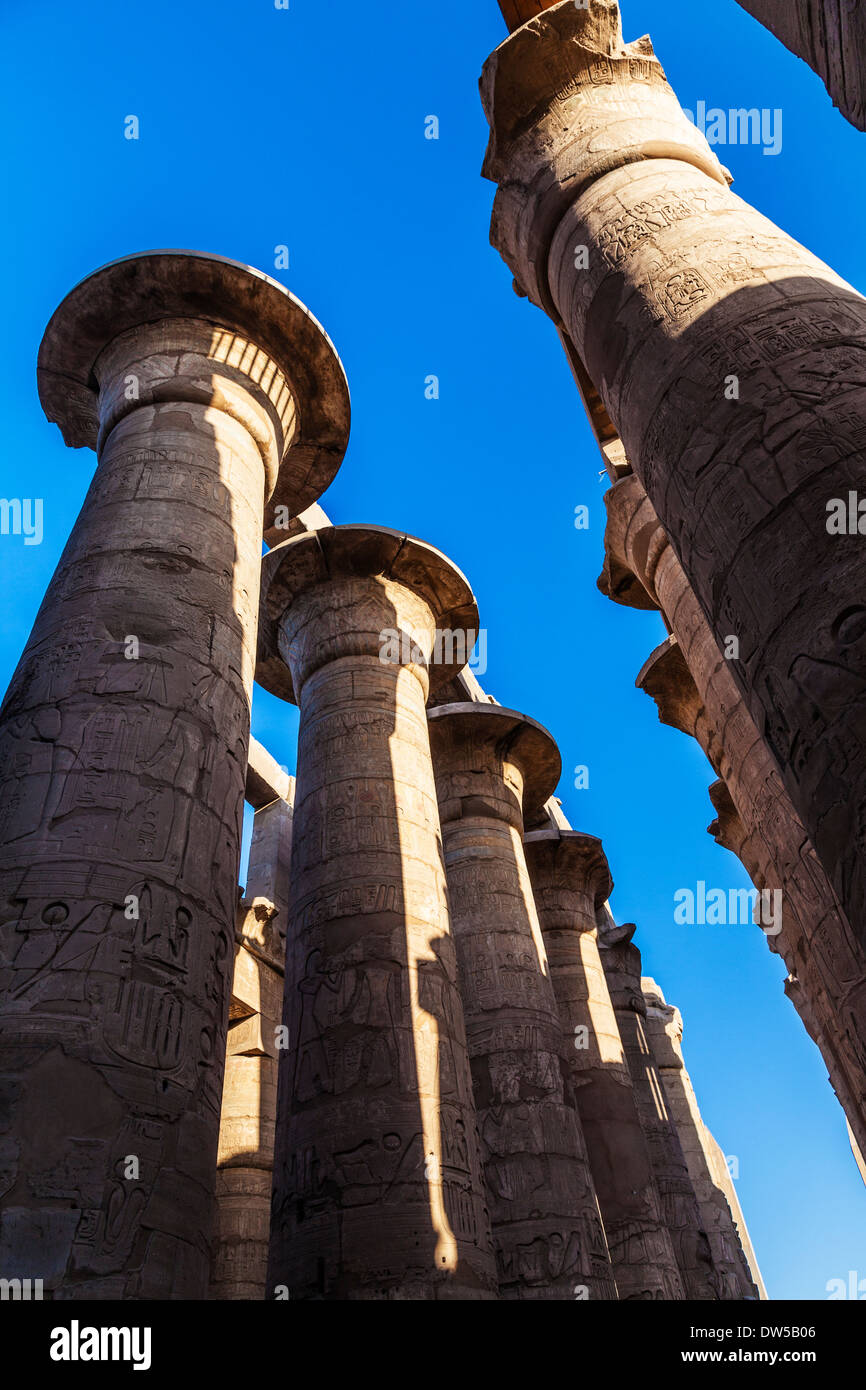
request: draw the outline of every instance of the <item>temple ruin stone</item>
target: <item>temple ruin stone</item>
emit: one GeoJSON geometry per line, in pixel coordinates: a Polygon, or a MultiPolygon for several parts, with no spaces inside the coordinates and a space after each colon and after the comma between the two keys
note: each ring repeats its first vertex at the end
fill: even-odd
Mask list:
{"type": "Polygon", "coordinates": [[[463,1012],[458,987],[425,706],[431,683],[445,682],[465,663],[479,619],[471,589],[461,572],[434,547],[386,527],[345,525],[315,530],[278,545],[264,557],[264,610],[271,628],[263,631],[259,675],[277,695],[299,703],[300,722],[274,1181],[269,1296],[317,1299],[484,1299],[496,1296],[496,1274],[482,1175],[463,1012]],[[437,640],[445,632],[458,639],[456,646],[437,640]]]}
{"type": "Polygon", "coordinates": [[[723,657],[695,595],[637,476],[622,477],[606,494],[605,566],[598,587],[614,600],[631,607],[658,607],[672,633],[647,660],[636,683],[656,700],[661,721],[695,737],[720,779],[710,790],[718,816],[710,827],[719,842],[739,856],[758,891],[782,891],[782,916],[765,935],[769,948],[782,957],[789,972],[785,990],[824,1057],[832,1084],[863,1149],[866,1145],[866,954],[850,926],[791,800],[780,774],[742,698],[728,660],[723,657]]]}
{"type": "Polygon", "coordinates": [[[529,832],[525,839],[526,855],[561,1019],[565,1047],[616,1278],[620,1298],[716,1299],[719,1295],[696,1202],[681,1152],[664,1165],[654,1163],[653,1148],[672,1139],[644,1123],[599,952],[596,913],[612,892],[612,877],[599,839],[576,831],[552,829],[529,832]]]}
{"type": "Polygon", "coordinates": [[[681,564],[720,648],[735,637],[739,654],[729,667],[854,932],[866,945],[866,744],[856,731],[866,720],[866,690],[859,676],[866,631],[860,535],[834,534],[827,517],[834,498],[866,494],[862,422],[866,388],[858,378],[866,301],[833,271],[731,192],[727,175],[700,132],[685,117],[647,37],[624,44],[616,0],[591,0],[587,9],[565,0],[518,27],[485,64],[481,94],[492,131],[483,173],[497,183],[491,238],[513,272],[518,289],[553,318],[592,382],[681,564]]]}
{"type": "Polygon", "coordinates": [[[740,6],[772,32],[785,46],[809,65],[822,80],[834,103],[851,123],[861,131],[866,130],[866,11],[861,0],[737,0],[740,6]]]}
{"type": "Polygon", "coordinates": [[[714,1265],[726,1283],[725,1297],[729,1299],[766,1299],[767,1295],[725,1155],[703,1120],[682,1052],[683,1023],[680,1011],[668,1004],[659,986],[651,978],[641,977],[640,988],[647,1009],[644,1015],[646,1035],[664,1090],[665,1100],[677,1130],[701,1211],[703,1225],[711,1242],[714,1265]]]}
{"type": "Polygon", "coordinates": [[[438,706],[428,713],[451,906],[493,1237],[497,1253],[501,1299],[611,1299],[617,1295],[573,1088],[570,1083],[560,1019],[522,844],[524,810],[539,809],[554,791],[562,768],[555,742],[544,728],[522,714],[490,703],[466,702],[438,706]]]}
{"type": "Polygon", "coordinates": [[[284,772],[257,741],[251,737],[245,800],[255,808],[244,898],[239,902],[217,1161],[217,1212],[213,1245],[210,1298],[224,1300],[260,1300],[266,1297],[278,1070],[276,1039],[282,1013],[295,779],[284,772]]]}
{"type": "Polygon", "coordinates": [[[295,512],[317,498],[339,466],[348,433],[348,394],[339,360],[324,332],[304,307],[268,277],[220,257],[156,251],[112,263],[83,280],[63,301],[46,329],[38,357],[39,398],[69,446],[96,449],[97,469],[0,711],[0,1064],[7,1127],[3,1137],[4,1202],[0,1224],[0,1275],[33,1270],[58,1299],[202,1298],[207,1293],[221,1089],[232,961],[263,525],[278,504],[295,512]]]}

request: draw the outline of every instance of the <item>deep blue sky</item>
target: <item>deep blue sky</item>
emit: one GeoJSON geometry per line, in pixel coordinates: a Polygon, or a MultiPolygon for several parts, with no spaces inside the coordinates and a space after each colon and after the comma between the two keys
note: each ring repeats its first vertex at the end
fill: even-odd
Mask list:
{"type": "MultiPolygon", "coordinates": [[[[45,539],[39,547],[0,537],[0,686],[9,679],[92,473],[94,456],[67,450],[41,413],[34,383],[40,333],[58,302],[77,280],[109,259],[152,247],[210,250],[256,266],[283,280],[326,326],[345,363],[353,398],[353,437],[343,468],[322,502],[335,521],[367,521],[405,528],[444,549],[471,577],[489,636],[488,690],[545,723],[559,740],[566,772],[559,793],[574,826],[603,837],[616,884],[611,906],[620,921],[637,921],[645,966],[684,1013],[686,1054],[706,1119],[726,1152],[739,1158],[738,1190],[771,1296],[822,1300],[828,1279],[866,1276],[866,1197],[821,1060],[782,992],[783,970],[756,927],[675,926],[673,891],[696,884],[747,886],[740,863],[709,838],[711,770],[694,742],[658,723],[655,705],[632,685],[642,662],[664,635],[660,617],[614,606],[597,593],[603,530],[601,465],[555,333],[545,317],[512,294],[510,275],[487,241],[493,187],[478,177],[487,137],[476,85],[483,60],[505,33],[495,0],[378,0],[293,0],[285,13],[268,0],[143,0],[135,6],[4,0],[1,37],[9,68],[0,89],[9,208],[0,225],[3,306],[0,496],[45,498],[45,539]],[[569,769],[589,765],[590,789],[574,791],[569,769]],[[274,270],[274,246],[290,246],[291,269],[274,270]],[[590,530],[573,529],[577,503],[590,505],[590,530]],[[425,401],[424,379],[440,376],[441,400],[425,401]],[[424,140],[424,118],[440,117],[440,141],[424,140]],[[129,113],[140,118],[140,141],[122,138],[129,113]]],[[[621,0],[627,39],[648,32],[683,105],[782,108],[785,142],[778,158],[749,147],[718,150],[735,175],[735,190],[865,290],[863,141],[833,108],[818,79],[730,0],[621,0]]],[[[293,771],[296,714],[261,694],[254,709],[253,732],[293,771]]]]}

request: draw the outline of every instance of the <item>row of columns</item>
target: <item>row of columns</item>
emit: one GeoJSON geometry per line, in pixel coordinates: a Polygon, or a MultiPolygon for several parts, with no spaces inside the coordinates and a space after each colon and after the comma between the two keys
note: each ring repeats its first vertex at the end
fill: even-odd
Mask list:
{"type": "Polygon", "coordinates": [[[740,693],[732,669],[736,662],[723,657],[683,570],[638,478],[632,474],[618,480],[606,495],[605,565],[598,585],[611,599],[629,606],[659,608],[671,635],[648,659],[636,683],[656,700],[661,720],[695,737],[720,779],[710,791],[719,816],[710,827],[719,842],[737,854],[758,889],[782,890],[783,906],[777,934],[767,935],[768,946],[782,957],[789,973],[785,988],[822,1055],[861,1152],[866,1151],[866,956],[822,867],[780,775],[740,693]]]}
{"type": "Polygon", "coordinates": [[[534,720],[485,700],[452,701],[454,678],[477,632],[477,608],[465,578],[433,547],[386,528],[343,526],[318,529],[279,545],[265,557],[261,679],[300,708],[284,1019],[287,1047],[281,1054],[268,1295],[284,1289],[291,1298],[753,1298],[754,1285],[732,1287],[717,1272],[683,1151],[671,1120],[651,1122],[641,1091],[647,1072],[630,1057],[601,963],[595,914],[612,886],[599,841],[560,829],[523,830],[540,820],[561,772],[556,743],[534,720]],[[435,639],[444,630],[459,638],[460,661],[444,659],[435,639]],[[383,655],[383,636],[396,631],[403,639],[383,655]]]}
{"type": "Polygon", "coordinates": [[[0,1277],[40,1277],[55,1298],[551,1298],[718,1297],[695,1200],[670,1201],[684,1165],[658,1148],[599,961],[594,915],[606,882],[598,844],[545,831],[523,840],[559,779],[559,755],[549,734],[527,717],[486,702],[435,703],[463,665],[478,628],[477,606],[465,576],[431,545],[383,527],[321,526],[259,552],[319,495],[338,467],[348,435],[348,397],[340,363],[323,330],[280,285],[218,257],[167,251],[113,263],[79,285],[56,312],[39,353],[40,396],[69,444],[97,448],[97,472],[0,713],[4,776],[0,789],[0,1083],[3,1099],[0,1277]],[[248,741],[252,674],[301,711],[296,784],[248,741]],[[243,797],[256,807],[246,899],[236,901],[243,797]]]}
{"type": "Polygon", "coordinates": [[[731,667],[735,682],[854,935],[864,946],[866,749],[858,734],[866,709],[866,691],[860,675],[864,630],[862,537],[826,525],[831,499],[866,494],[866,461],[860,424],[866,390],[857,369],[866,316],[866,301],[833,271],[730,192],[728,176],[701,134],[685,117],[647,37],[625,44],[616,0],[561,0],[519,24],[485,64],[480,90],[492,132],[483,172],[498,185],[490,236],[515,276],[516,289],[551,316],[587,372],[661,523],[719,649],[734,635],[741,655],[731,667]]]}
{"type": "Polygon", "coordinates": [[[69,445],[96,449],[97,469],[0,710],[0,1277],[39,1277],[53,1297],[65,1299],[199,1299],[207,1296],[236,914],[263,533],[313,502],[335,475],[348,440],[349,396],[339,358],[315,318],[280,285],[237,263],[195,253],[157,252],[116,261],[87,278],[67,296],[48,325],[38,357],[39,398],[69,445]]]}

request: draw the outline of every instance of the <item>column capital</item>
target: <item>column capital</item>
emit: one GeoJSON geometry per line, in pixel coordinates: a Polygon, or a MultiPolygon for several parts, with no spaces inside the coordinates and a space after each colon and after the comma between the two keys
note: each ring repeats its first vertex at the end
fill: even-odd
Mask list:
{"type": "Polygon", "coordinates": [[[627,1010],[645,1016],[647,1008],[641,989],[641,973],[642,959],[640,950],[633,942],[633,936],[636,929],[635,924],[630,923],[600,936],[603,963],[614,1008],[627,1010]]]}
{"type": "Polygon", "coordinates": [[[605,562],[596,587],[612,601],[640,610],[653,610],[659,607],[653,582],[660,558],[670,542],[637,475],[630,474],[618,481],[606,491],[603,498],[607,515],[604,538],[605,562]]]}
{"type": "MultiPolygon", "coordinates": [[[[549,925],[573,927],[577,930],[596,930],[595,913],[609,898],[613,889],[613,880],[601,840],[591,835],[572,830],[547,829],[530,831],[524,837],[524,848],[536,896],[551,893],[579,894],[590,899],[593,911],[589,920],[581,921],[566,906],[549,925]]],[[[547,922],[555,909],[553,903],[548,903],[547,922]]]]}
{"type": "Polygon", "coordinates": [[[430,708],[428,718],[442,822],[480,816],[504,820],[521,825],[535,815],[554,792],[561,773],[561,758],[554,738],[541,724],[517,711],[478,702],[464,702],[430,708]]]}
{"type": "Polygon", "coordinates": [[[697,686],[684,658],[679,642],[674,635],[669,635],[648,657],[635,680],[636,687],[652,698],[657,706],[660,722],[697,739],[697,725],[704,708],[697,686]]]}
{"type": "MultiPolygon", "coordinates": [[[[255,269],[220,256],[185,250],[160,250],[132,255],[105,265],[82,280],[62,301],[46,328],[38,356],[37,376],[40,399],[47,418],[58,425],[68,446],[98,448],[102,403],[94,367],[111,343],[136,330],[155,330],[163,320],[197,322],[238,336],[235,352],[230,338],[214,348],[224,374],[244,379],[269,398],[277,432],[275,475],[269,478],[264,530],[271,529],[276,508],[284,505],[292,515],[310,505],[328,486],[342,462],[349,436],[350,400],[344,369],[329,337],[307,308],[279,283],[255,269]]],[[[180,386],[175,362],[167,352],[163,370],[142,383],[138,404],[157,404],[191,398],[205,404],[222,404],[215,382],[192,365],[180,386]]]]}
{"type": "Polygon", "coordinates": [[[257,682],[270,692],[290,703],[297,703],[296,682],[344,654],[377,657],[385,665],[409,666],[426,674],[432,686],[447,682],[466,664],[478,634],[478,607],[468,580],[453,562],[432,545],[398,530],[375,525],[349,524],[321,528],[289,539],[263,556],[257,682]],[[317,621],[290,634],[285,620],[303,597],[310,598],[318,591],[317,621]],[[324,595],[340,586],[340,603],[324,595]],[[347,609],[354,613],[347,624],[347,609]]]}
{"type": "Polygon", "coordinates": [[[488,58],[481,75],[481,99],[492,131],[482,172],[498,185],[490,237],[530,299],[549,313],[554,310],[547,282],[547,256],[562,213],[590,183],[625,165],[648,159],[684,160],[727,188],[726,176],[702,134],[685,117],[646,35],[627,45],[622,39],[620,11],[615,0],[590,0],[589,9],[580,9],[570,0],[563,0],[517,28],[488,58]]]}
{"type": "Polygon", "coordinates": [[[661,1067],[679,1069],[685,1067],[681,1046],[683,1031],[683,1020],[680,1010],[667,1002],[660,986],[652,977],[641,977],[640,984],[647,1011],[648,1023],[659,1025],[653,1032],[653,1050],[657,1064],[661,1067]]]}

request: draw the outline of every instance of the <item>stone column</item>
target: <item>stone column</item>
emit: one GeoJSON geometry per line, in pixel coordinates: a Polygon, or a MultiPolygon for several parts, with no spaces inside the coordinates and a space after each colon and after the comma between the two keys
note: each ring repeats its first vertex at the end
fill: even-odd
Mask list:
{"type": "Polygon", "coordinates": [[[737,0],[742,8],[764,25],[790,50],[809,65],[822,80],[834,103],[848,120],[861,131],[866,130],[866,11],[859,0],[737,0]]]}
{"type": "Polygon", "coordinates": [[[682,1019],[679,1010],[668,1005],[660,988],[651,978],[643,977],[639,986],[647,1009],[644,1015],[646,1035],[663,1086],[665,1102],[676,1126],[700,1208],[703,1225],[709,1236],[715,1266],[725,1284],[724,1298],[735,1300],[767,1297],[747,1229],[722,1150],[704,1124],[682,1052],[682,1019]]]}
{"type": "Polygon", "coordinates": [[[679,1265],[653,1171],[652,1159],[599,953],[596,912],[609,898],[613,884],[600,840],[571,830],[538,830],[525,836],[525,850],[562,1026],[564,1047],[586,1142],[620,1299],[677,1299],[714,1296],[701,1267],[696,1269],[683,1248],[679,1265]]]}
{"type": "Polygon", "coordinates": [[[117,261],[84,280],[62,303],[47,328],[38,359],[42,406],[71,446],[97,449],[97,470],[0,712],[0,1076],[4,1117],[0,1276],[40,1276],[57,1299],[194,1299],[206,1295],[252,681],[264,502],[278,496],[297,508],[328,484],[345,447],[348,399],[340,362],[316,320],[280,286],[245,266],[195,253],[158,252],[117,261]]]}
{"type": "Polygon", "coordinates": [[[566,0],[520,27],[495,51],[483,71],[482,94],[492,131],[484,172],[498,184],[491,235],[525,293],[567,332],[625,446],[721,647],[732,633],[741,652],[733,671],[760,733],[784,775],[792,799],[857,935],[866,935],[866,743],[855,731],[866,722],[866,684],[860,675],[866,643],[866,556],[861,535],[830,534],[828,504],[851,493],[866,497],[863,418],[866,396],[859,369],[866,301],[816,258],[730,192],[724,172],[701,134],[684,116],[646,37],[624,45],[616,0],[591,0],[587,11],[566,0]]]}
{"type": "Polygon", "coordinates": [[[339,526],[304,534],[275,548],[264,558],[266,610],[273,628],[263,633],[260,680],[301,707],[282,1054],[280,1064],[269,1296],[311,1299],[467,1299],[495,1297],[495,1270],[484,1193],[465,1033],[450,922],[425,707],[430,682],[447,681],[465,662],[475,639],[478,609],[463,575],[433,547],[385,527],[339,526]]]}
{"type": "Polygon", "coordinates": [[[660,1077],[646,1034],[646,1005],[640,987],[641,954],[632,942],[633,923],[607,931],[601,945],[601,956],[631,1079],[638,1113],[648,1146],[663,1218],[670,1236],[687,1289],[687,1298],[730,1298],[720,1272],[715,1269],[710,1246],[680,1141],[667,1105],[660,1077]]]}
{"type": "Polygon", "coordinates": [[[209,1297],[221,1300],[262,1300],[266,1295],[277,1088],[277,1033],[282,1011],[293,806],[295,782],[251,737],[245,798],[255,809],[244,899],[239,905],[217,1164],[217,1213],[209,1297]]]}
{"type": "Polygon", "coordinates": [[[562,1030],[522,846],[524,806],[530,815],[553,794],[562,766],[552,737],[532,719],[500,706],[469,702],[441,706],[428,712],[452,912],[493,1235],[497,1250],[500,1297],[508,1299],[609,1299],[617,1297],[580,1121],[563,1054],[562,1030]]]}
{"type": "Polygon", "coordinates": [[[721,780],[710,791],[719,815],[712,827],[719,842],[738,854],[758,889],[783,889],[781,931],[767,937],[768,946],[782,957],[790,973],[786,991],[820,1049],[836,1093],[862,1143],[866,1143],[866,954],[852,931],[770,755],[741,696],[731,668],[733,663],[723,658],[694,593],[637,476],[622,479],[606,493],[605,567],[598,586],[614,600],[633,606],[658,606],[672,631],[670,637],[652,654],[638,677],[638,684],[656,700],[661,720],[695,737],[721,780]]]}

